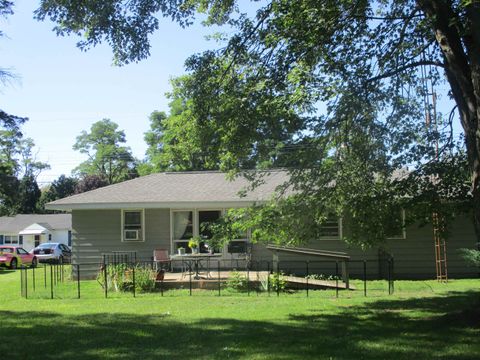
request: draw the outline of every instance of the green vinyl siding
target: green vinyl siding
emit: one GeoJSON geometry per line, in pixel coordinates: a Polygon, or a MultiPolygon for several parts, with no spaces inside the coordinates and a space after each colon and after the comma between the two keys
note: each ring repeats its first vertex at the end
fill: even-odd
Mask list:
{"type": "MultiPolygon", "coordinates": [[[[168,249],[171,253],[170,244],[170,209],[145,209],[145,242],[121,242],[121,209],[117,210],[75,210],[72,214],[72,242],[74,263],[92,264],[88,274],[95,275],[102,260],[102,254],[114,251],[136,251],[138,259],[149,261],[153,254],[153,250],[157,248],[168,249]]],[[[394,257],[394,278],[435,278],[435,263],[432,230],[430,226],[421,227],[413,225],[406,228],[406,239],[390,239],[380,247],[394,257]]],[[[367,278],[375,278],[384,273],[385,262],[381,260],[379,246],[364,250],[350,245],[341,240],[329,239],[321,239],[308,242],[301,246],[330,251],[341,251],[351,255],[349,270],[352,277],[363,277],[363,260],[367,260],[367,278]]],[[[467,217],[460,217],[452,224],[447,246],[448,273],[450,277],[478,276],[477,269],[468,267],[459,252],[459,248],[474,248],[476,243],[473,226],[467,217]]],[[[301,273],[306,271],[306,261],[309,261],[309,273],[335,274],[335,261],[331,259],[293,254],[279,253],[280,267],[291,273],[301,273]]],[[[273,254],[262,244],[252,244],[252,268],[266,268],[266,262],[272,262],[273,254]]],[[[228,254],[221,260],[221,266],[243,268],[245,263],[228,254]]]]}
{"type": "MultiPolygon", "coordinates": [[[[121,210],[74,210],[72,213],[72,245],[73,255],[72,259],[73,263],[89,264],[87,272],[90,276],[98,270],[99,265],[102,261],[102,255],[110,253],[114,251],[131,252],[136,252],[138,260],[145,261],[150,261],[155,248],[170,249],[170,213],[168,209],[145,209],[145,241],[140,241],[122,242],[121,237],[121,210]]],[[[88,276],[83,273],[82,277],[88,276]]]]}
{"type": "MultiPolygon", "coordinates": [[[[394,257],[394,277],[400,279],[430,279],[435,278],[435,257],[432,226],[413,225],[406,228],[406,239],[389,239],[381,247],[384,251],[394,257]]],[[[449,277],[454,278],[478,276],[478,270],[467,265],[460,253],[460,248],[476,248],[476,240],[472,223],[467,216],[459,216],[450,226],[450,235],[446,241],[447,255],[447,269],[449,277]]],[[[380,258],[380,248],[376,247],[364,250],[354,246],[350,246],[342,240],[321,239],[308,242],[302,246],[316,249],[345,252],[351,256],[349,267],[351,277],[363,277],[363,260],[367,260],[367,278],[379,277],[384,272],[385,264],[380,258]]],[[[279,253],[280,267],[293,272],[305,269],[305,262],[310,261],[309,268],[310,272],[318,272],[328,275],[335,271],[335,264],[325,258],[283,253],[279,253]]],[[[273,257],[273,253],[265,248],[262,244],[253,244],[252,259],[271,261],[273,257]]]]}

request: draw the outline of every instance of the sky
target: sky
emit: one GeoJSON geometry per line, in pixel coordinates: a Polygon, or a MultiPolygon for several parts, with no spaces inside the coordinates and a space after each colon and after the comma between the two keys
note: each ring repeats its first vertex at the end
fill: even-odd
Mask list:
{"type": "Polygon", "coordinates": [[[162,19],[160,28],[151,39],[151,57],[138,63],[119,67],[112,66],[112,53],[108,45],[101,45],[86,52],[80,51],[76,46],[77,37],[57,37],[52,30],[54,24],[50,22],[39,22],[33,19],[33,12],[40,2],[33,0],[17,0],[14,9],[15,14],[6,19],[0,19],[0,28],[7,36],[0,39],[0,67],[10,69],[18,79],[0,89],[0,107],[8,113],[30,118],[22,128],[24,136],[33,138],[36,145],[35,152],[37,160],[48,162],[52,168],[42,172],[38,178],[40,187],[52,181],[62,174],[68,175],[86,157],[71,148],[82,129],[87,131],[94,122],[107,118],[119,124],[119,128],[125,131],[127,143],[136,157],[142,159],[145,153],[146,145],[143,139],[144,134],[149,128],[148,116],[153,110],[168,111],[168,100],[164,94],[171,90],[169,79],[184,74],[184,63],[188,56],[219,45],[206,40],[205,36],[215,30],[204,28],[198,23],[185,29],[167,19],[162,19]]]}
{"type": "MultiPolygon", "coordinates": [[[[112,52],[108,45],[103,44],[86,52],[82,52],[76,47],[77,37],[57,37],[52,30],[54,24],[48,21],[40,22],[33,19],[33,12],[38,5],[39,0],[16,0],[14,10],[15,14],[5,19],[0,19],[0,28],[7,37],[0,38],[0,67],[9,69],[19,78],[7,86],[0,88],[0,108],[8,113],[30,118],[22,129],[24,136],[33,138],[36,144],[35,153],[36,159],[50,164],[51,169],[43,171],[38,178],[39,185],[43,186],[56,179],[62,174],[70,175],[71,171],[84,160],[85,156],[71,149],[81,130],[88,130],[93,123],[107,117],[117,123],[120,129],[125,131],[127,142],[135,156],[140,159],[144,158],[146,147],[143,137],[149,126],[148,116],[153,110],[168,111],[168,100],[164,94],[171,90],[169,79],[184,74],[184,61],[192,54],[219,47],[217,43],[205,40],[205,36],[218,29],[204,28],[198,20],[193,26],[183,29],[168,19],[161,19],[160,28],[151,38],[151,57],[140,62],[118,67],[112,66],[112,52]]],[[[451,101],[439,106],[439,110],[447,114],[452,107],[451,101]]],[[[443,85],[438,91],[445,94],[449,86],[443,85]]],[[[455,134],[462,132],[455,120],[455,134]]],[[[253,14],[253,9],[246,8],[249,13],[253,14]]]]}

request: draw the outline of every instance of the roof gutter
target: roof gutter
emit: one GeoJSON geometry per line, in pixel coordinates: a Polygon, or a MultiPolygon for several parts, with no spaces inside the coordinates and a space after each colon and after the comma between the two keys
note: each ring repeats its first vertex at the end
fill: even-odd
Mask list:
{"type": "Polygon", "coordinates": [[[177,209],[200,208],[230,208],[247,207],[255,204],[267,202],[265,201],[240,200],[236,201],[194,201],[158,202],[130,202],[88,203],[84,203],[72,204],[74,203],[57,204],[54,202],[45,204],[45,208],[49,210],[69,211],[76,210],[102,210],[125,209],[177,209]]]}

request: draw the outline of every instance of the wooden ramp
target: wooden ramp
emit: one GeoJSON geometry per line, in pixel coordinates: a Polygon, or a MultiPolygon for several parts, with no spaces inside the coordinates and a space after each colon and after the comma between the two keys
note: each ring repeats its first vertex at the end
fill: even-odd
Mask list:
{"type": "MultiPolygon", "coordinates": [[[[190,276],[180,273],[165,273],[165,277],[163,282],[157,281],[160,287],[160,283],[166,288],[188,288],[192,283],[192,288],[201,289],[217,289],[219,283],[224,284],[228,279],[230,277],[231,271],[212,272],[212,271],[207,274],[202,274],[200,279],[190,279],[190,276]]],[[[306,279],[303,277],[280,275],[287,283],[287,287],[295,289],[306,289],[308,284],[308,289],[335,289],[337,285],[337,281],[327,280],[306,279]]],[[[238,271],[242,276],[247,277],[248,275],[248,281],[252,283],[252,287],[261,283],[266,284],[270,273],[267,271],[238,271]]],[[[338,289],[348,289],[348,285],[339,279],[338,284],[338,289]]],[[[349,289],[356,290],[350,284],[349,289]]]]}
{"type": "MultiPolygon", "coordinates": [[[[303,289],[308,287],[310,289],[335,289],[337,286],[337,282],[334,280],[328,280],[306,279],[302,277],[290,276],[283,276],[283,279],[290,285],[294,285],[291,287],[300,287],[303,289]]],[[[338,284],[338,289],[346,289],[355,290],[355,287],[350,284],[348,285],[339,279],[338,284]]]]}
{"type": "MultiPolygon", "coordinates": [[[[347,289],[350,289],[349,280],[349,265],[350,256],[344,252],[330,251],[317,249],[271,245],[267,245],[266,248],[273,252],[273,266],[278,268],[279,260],[279,253],[287,253],[310,256],[315,256],[337,261],[341,264],[342,281],[342,286],[347,289]]],[[[315,280],[325,283],[321,285],[316,283],[320,287],[331,287],[332,282],[320,280],[315,280]]],[[[293,282],[299,284],[302,278],[291,277],[293,282]]],[[[336,281],[335,284],[334,288],[336,288],[336,281]]],[[[340,289],[340,282],[339,287],[340,289]]]]}

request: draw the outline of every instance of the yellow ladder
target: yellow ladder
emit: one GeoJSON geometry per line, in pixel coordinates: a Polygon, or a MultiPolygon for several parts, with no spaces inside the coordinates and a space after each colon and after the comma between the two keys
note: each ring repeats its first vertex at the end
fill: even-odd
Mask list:
{"type": "Polygon", "coordinates": [[[437,281],[442,282],[448,282],[447,263],[446,241],[442,237],[443,224],[441,224],[438,213],[434,212],[432,215],[433,230],[434,244],[435,255],[436,273],[437,281]]]}

